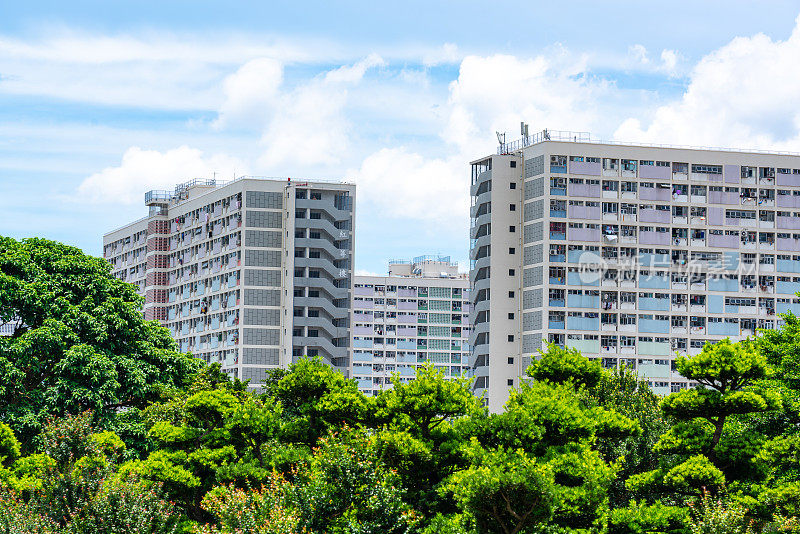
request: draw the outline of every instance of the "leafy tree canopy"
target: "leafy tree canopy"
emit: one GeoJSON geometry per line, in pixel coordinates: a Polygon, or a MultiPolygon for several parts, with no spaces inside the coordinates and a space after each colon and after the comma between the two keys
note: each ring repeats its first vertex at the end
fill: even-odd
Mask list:
{"type": "Polygon", "coordinates": [[[15,325],[10,337],[0,337],[0,420],[7,422],[26,441],[41,428],[42,422],[50,417],[92,410],[99,420],[109,420],[121,408],[140,407],[157,398],[162,388],[182,385],[184,379],[202,364],[188,355],[179,353],[168,331],[156,322],[144,320],[141,311],[142,300],[130,285],[111,276],[109,264],[102,259],[88,256],[76,248],[43,239],[27,239],[20,241],[0,236],[0,322],[15,325]]]}
{"type": "Polygon", "coordinates": [[[598,360],[590,360],[582,355],[578,349],[560,347],[551,343],[546,351],[541,351],[539,358],[528,367],[527,374],[537,380],[558,383],[570,382],[576,386],[582,385],[592,387],[600,381],[602,374],[602,369],[598,360]]]}

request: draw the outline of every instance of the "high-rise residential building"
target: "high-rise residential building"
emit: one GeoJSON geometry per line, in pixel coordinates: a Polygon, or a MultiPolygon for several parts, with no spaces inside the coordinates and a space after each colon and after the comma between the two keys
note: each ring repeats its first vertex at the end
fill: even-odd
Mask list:
{"type": "Polygon", "coordinates": [[[144,299],[144,314],[147,319],[157,319],[170,329],[181,351],[188,351],[208,362],[220,362],[225,371],[258,387],[269,368],[284,367],[301,356],[317,356],[346,374],[349,369],[349,327],[352,280],[354,204],[355,185],[309,181],[244,178],[225,183],[213,180],[194,180],[177,186],[174,191],[150,191],[144,196],[149,215],[103,236],[103,256],[111,263],[114,275],[137,286],[144,299]]]}
{"type": "Polygon", "coordinates": [[[475,393],[488,392],[489,408],[499,410],[535,355],[548,342],[576,348],[589,357],[600,358],[605,367],[627,364],[648,380],[655,391],[664,394],[694,385],[675,372],[675,354],[697,354],[705,343],[754,335],[757,328],[773,329],[781,324],[778,312],[800,312],[800,301],[795,293],[800,289],[800,154],[593,142],[587,133],[545,131],[499,147],[498,153],[471,162],[471,223],[472,353],[470,361],[475,377],[475,393]]]}
{"type": "Polygon", "coordinates": [[[429,362],[449,376],[460,376],[469,370],[469,280],[447,256],[418,256],[411,261],[401,260],[390,261],[388,276],[355,275],[354,284],[352,327],[352,375],[358,382],[360,390],[366,394],[375,394],[383,388],[391,387],[391,377],[397,372],[402,380],[414,379],[417,367],[429,362]]]}

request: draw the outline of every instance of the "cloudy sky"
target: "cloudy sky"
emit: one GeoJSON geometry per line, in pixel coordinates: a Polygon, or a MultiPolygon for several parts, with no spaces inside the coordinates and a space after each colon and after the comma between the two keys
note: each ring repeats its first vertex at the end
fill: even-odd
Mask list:
{"type": "Polygon", "coordinates": [[[800,6],[797,1],[587,1],[545,2],[409,1],[389,6],[379,2],[206,2],[202,1],[0,2],[0,234],[22,237],[36,235],[64,241],[99,255],[102,233],[145,215],[143,193],[195,177],[261,176],[342,179],[358,184],[357,270],[384,273],[387,260],[429,253],[449,254],[466,268],[468,240],[468,162],[496,150],[495,130],[506,131],[514,139],[522,119],[533,129],[588,131],[599,139],[800,151],[800,6]]]}

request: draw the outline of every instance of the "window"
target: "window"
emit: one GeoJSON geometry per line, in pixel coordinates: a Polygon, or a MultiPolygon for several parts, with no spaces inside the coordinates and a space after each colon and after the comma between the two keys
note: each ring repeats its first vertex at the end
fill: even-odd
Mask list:
{"type": "Polygon", "coordinates": [[[509,386],[513,386],[513,379],[507,379],[507,385],[509,386]]]}
{"type": "Polygon", "coordinates": [[[516,189],[516,182],[510,182],[509,184],[509,188],[513,190],[514,189],[516,189]]]}
{"type": "Polygon", "coordinates": [[[509,205],[509,210],[511,211],[515,211],[516,209],[516,205],[512,203],[512,204],[509,205]]]}
{"type": "Polygon", "coordinates": [[[515,269],[509,269],[509,276],[514,276],[515,274],[515,269]]]}
{"type": "Polygon", "coordinates": [[[508,342],[513,342],[514,340],[514,335],[509,335],[507,336],[508,342]]]}
{"type": "Polygon", "coordinates": [[[692,172],[695,173],[720,174],[722,174],[722,165],[694,164],[692,166],[692,172]]]}
{"type": "Polygon", "coordinates": [[[515,248],[513,247],[509,247],[509,254],[515,254],[515,248]]]}
{"type": "Polygon", "coordinates": [[[508,319],[513,320],[515,316],[515,314],[513,313],[508,313],[508,319]]]}
{"type": "Polygon", "coordinates": [[[510,161],[510,167],[512,168],[516,168],[516,163],[518,163],[514,160],[510,161]]]}
{"type": "Polygon", "coordinates": [[[514,365],[514,358],[512,357],[508,357],[507,360],[508,364],[512,365],[513,363],[514,365]]]}
{"type": "Polygon", "coordinates": [[[514,298],[515,293],[513,292],[515,291],[509,291],[508,294],[509,298],[514,298]]]}
{"type": "Polygon", "coordinates": [[[515,231],[515,226],[511,225],[513,226],[509,226],[509,232],[514,233],[515,231]]]}

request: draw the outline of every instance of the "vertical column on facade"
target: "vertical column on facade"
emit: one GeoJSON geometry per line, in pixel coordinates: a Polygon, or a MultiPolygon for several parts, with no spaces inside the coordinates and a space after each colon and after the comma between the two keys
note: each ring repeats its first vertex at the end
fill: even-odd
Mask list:
{"type": "Polygon", "coordinates": [[[168,256],[170,245],[170,225],[166,217],[158,215],[152,218],[148,223],[145,294],[144,315],[146,320],[153,320],[166,321],[167,317],[168,285],[168,269],[169,265],[168,256]]]}
{"type": "Polygon", "coordinates": [[[294,298],[293,323],[293,357],[318,356],[337,368],[348,368],[349,329],[352,265],[352,200],[347,192],[335,189],[296,189],[295,214],[294,284],[299,290],[294,298]]]}

